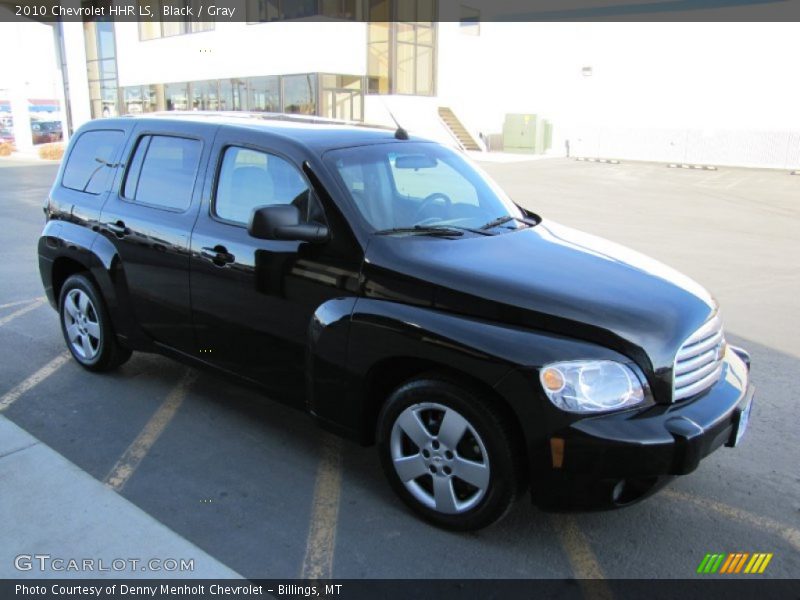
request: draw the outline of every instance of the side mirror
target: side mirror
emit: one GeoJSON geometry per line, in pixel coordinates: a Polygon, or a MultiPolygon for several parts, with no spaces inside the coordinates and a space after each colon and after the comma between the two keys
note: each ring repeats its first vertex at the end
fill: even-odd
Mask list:
{"type": "Polygon", "coordinates": [[[264,206],[253,210],[248,227],[248,233],[253,237],[261,239],[296,241],[302,241],[315,243],[324,242],[329,239],[329,232],[327,226],[319,224],[307,223],[301,223],[301,217],[300,210],[294,204],[264,206]]]}

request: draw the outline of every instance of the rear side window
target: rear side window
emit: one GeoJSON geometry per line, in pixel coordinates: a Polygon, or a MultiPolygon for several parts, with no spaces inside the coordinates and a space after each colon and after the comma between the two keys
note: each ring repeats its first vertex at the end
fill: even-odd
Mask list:
{"type": "Polygon", "coordinates": [[[117,130],[96,130],[85,132],[77,138],[69,155],[62,179],[62,185],[67,188],[96,195],[106,190],[110,175],[115,167],[113,163],[124,140],[124,132],[117,130]]]}
{"type": "Polygon", "coordinates": [[[197,175],[202,147],[201,142],[197,140],[170,136],[148,135],[139,140],[128,168],[123,189],[123,196],[128,200],[156,207],[182,211],[189,207],[197,175]]]}

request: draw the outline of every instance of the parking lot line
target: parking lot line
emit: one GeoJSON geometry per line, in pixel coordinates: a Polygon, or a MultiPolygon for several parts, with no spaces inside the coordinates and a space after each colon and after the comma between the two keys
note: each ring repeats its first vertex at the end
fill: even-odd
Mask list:
{"type": "Polygon", "coordinates": [[[713,510],[733,520],[749,524],[754,527],[780,536],[796,549],[800,551],[800,530],[796,529],[778,521],[765,517],[709,499],[673,489],[667,489],[661,493],[667,497],[685,502],[690,502],[704,508],[713,510]]]}
{"type": "Polygon", "coordinates": [[[552,514],[551,519],[558,535],[562,546],[567,554],[575,578],[579,580],[582,588],[584,597],[588,600],[611,600],[613,597],[609,588],[604,580],[605,576],[589,543],[579,526],[575,516],[567,514],[552,514]]]}
{"type": "Polygon", "coordinates": [[[64,352],[52,360],[16,386],[0,398],[0,412],[4,411],[15,402],[24,394],[56,372],[63,365],[70,360],[71,356],[69,352],[64,352]]]}
{"type": "Polygon", "coordinates": [[[16,306],[27,304],[38,301],[41,301],[45,299],[44,297],[37,297],[29,299],[22,300],[0,304],[0,309],[10,308],[16,306]]]}
{"type": "Polygon", "coordinates": [[[304,579],[328,579],[332,577],[335,542],[341,487],[341,439],[330,434],[325,434],[323,438],[321,456],[317,472],[306,551],[300,575],[304,579]]]}
{"type": "Polygon", "coordinates": [[[45,303],[45,298],[41,297],[31,301],[28,305],[21,308],[4,317],[0,318],[0,326],[6,325],[9,322],[41,306],[45,303]]]}
{"type": "Polygon", "coordinates": [[[136,438],[126,450],[108,474],[104,481],[108,487],[118,492],[122,490],[141,462],[158,439],[177,412],[197,374],[195,370],[188,370],[180,381],[170,392],[167,397],[136,438]]]}

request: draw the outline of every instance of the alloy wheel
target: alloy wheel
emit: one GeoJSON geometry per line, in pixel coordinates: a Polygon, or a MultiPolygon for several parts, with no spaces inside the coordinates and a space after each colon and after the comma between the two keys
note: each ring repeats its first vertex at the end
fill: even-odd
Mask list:
{"type": "Polygon", "coordinates": [[[419,403],[408,407],[402,411],[393,424],[390,441],[391,458],[397,475],[414,498],[425,506],[444,514],[461,514],[477,506],[487,493],[491,474],[488,454],[484,443],[477,431],[460,413],[449,407],[436,403],[419,403]]]}
{"type": "Polygon", "coordinates": [[[102,339],[102,332],[97,311],[88,294],[80,289],[76,288],[69,291],[65,298],[63,316],[65,329],[70,346],[77,357],[84,361],[89,362],[95,359],[100,351],[102,339]]]}

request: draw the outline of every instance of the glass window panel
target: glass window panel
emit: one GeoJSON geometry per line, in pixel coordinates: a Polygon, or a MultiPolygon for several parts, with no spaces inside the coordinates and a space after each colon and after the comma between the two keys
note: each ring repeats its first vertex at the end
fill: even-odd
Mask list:
{"type": "Polygon", "coordinates": [[[370,43],[368,50],[368,59],[369,91],[373,93],[388,94],[390,91],[389,70],[390,72],[389,55],[389,44],[388,43],[370,43]]]}
{"type": "Polygon", "coordinates": [[[267,21],[267,2],[264,0],[247,0],[245,8],[246,12],[246,21],[249,23],[254,23],[267,21]]]}
{"type": "Polygon", "coordinates": [[[155,85],[142,86],[142,112],[153,112],[157,110],[157,90],[155,85]]]}
{"type": "Polygon", "coordinates": [[[138,114],[143,112],[142,107],[142,91],[141,86],[132,86],[123,88],[123,107],[126,114],[138,114]]]}
{"type": "Polygon", "coordinates": [[[142,164],[134,199],[137,202],[159,207],[184,211],[190,205],[201,154],[201,143],[196,140],[166,136],[152,136],[142,164]]]}
{"type": "Polygon", "coordinates": [[[280,83],[278,77],[260,77],[248,79],[248,110],[260,112],[280,112],[280,83]]]}
{"type": "Polygon", "coordinates": [[[180,35],[186,32],[186,22],[182,21],[162,21],[162,35],[165,37],[171,36],[180,35]]]}
{"type": "Polygon", "coordinates": [[[321,11],[322,15],[333,18],[352,20],[356,18],[356,0],[321,0],[321,11]]]}
{"type": "Polygon", "coordinates": [[[247,110],[247,88],[245,79],[226,79],[220,81],[220,110],[247,110]]]}
{"type": "Polygon", "coordinates": [[[432,47],[418,46],[417,51],[416,80],[416,94],[421,95],[433,95],[433,74],[434,70],[433,65],[434,53],[432,47]]]}
{"type": "Polygon", "coordinates": [[[432,22],[436,20],[436,0],[417,0],[417,13],[414,20],[417,21],[421,21],[432,22]]]}
{"type": "Polygon", "coordinates": [[[164,101],[166,110],[180,110],[184,111],[189,109],[188,83],[171,83],[164,85],[164,101]]]}
{"type": "Polygon", "coordinates": [[[368,17],[370,22],[387,22],[392,21],[392,17],[391,13],[389,0],[369,0],[368,11],[368,17]]]}
{"type": "Polygon", "coordinates": [[[424,25],[420,24],[416,26],[417,32],[417,43],[427,45],[433,45],[434,41],[433,37],[433,27],[430,25],[424,25]]]}
{"type": "Polygon", "coordinates": [[[397,23],[397,39],[399,42],[410,43],[415,43],[415,28],[413,24],[409,23],[397,23]]]}
{"type": "Polygon", "coordinates": [[[396,16],[396,21],[410,22],[418,20],[416,6],[414,0],[406,0],[395,3],[396,16]]]}
{"type": "Polygon", "coordinates": [[[191,84],[192,94],[192,110],[219,110],[219,94],[216,80],[207,80],[209,81],[194,82],[191,84]]]}
{"type": "MultiPolygon", "coordinates": [[[[100,68],[100,79],[116,79],[117,76],[116,63],[115,59],[108,60],[103,60],[99,62],[100,68]]],[[[92,78],[90,75],[90,79],[92,78]]]]}
{"type": "Polygon", "coordinates": [[[85,132],[75,141],[65,166],[62,181],[63,187],[94,194],[98,194],[105,190],[109,174],[113,172],[113,168],[108,167],[102,163],[113,163],[124,140],[123,132],[115,130],[96,130],[85,132]]]}
{"type": "Polygon", "coordinates": [[[415,46],[411,44],[405,44],[397,43],[397,69],[395,81],[395,92],[399,94],[413,94],[415,91],[415,83],[414,79],[415,67],[415,46]]]}
{"type": "Polygon", "coordinates": [[[115,47],[114,26],[112,22],[108,21],[98,21],[96,24],[97,40],[97,44],[99,51],[99,58],[106,59],[115,58],[115,47]]]}
{"type": "Polygon", "coordinates": [[[292,0],[288,2],[284,0],[281,4],[282,12],[282,18],[287,19],[295,19],[313,16],[317,15],[317,0],[292,0]]]}
{"type": "Polygon", "coordinates": [[[161,22],[158,20],[153,20],[147,19],[139,22],[139,32],[140,40],[145,41],[155,39],[161,37],[161,22]]]}
{"type": "Polygon", "coordinates": [[[312,74],[283,76],[283,112],[289,113],[312,114],[316,114],[316,76],[312,74]]]}
{"type": "Polygon", "coordinates": [[[248,223],[254,209],[262,206],[293,203],[301,208],[309,203],[309,189],[300,173],[294,165],[276,156],[253,150],[237,147],[230,147],[225,150],[214,202],[214,210],[216,215],[224,219],[243,224],[248,223]]]}

